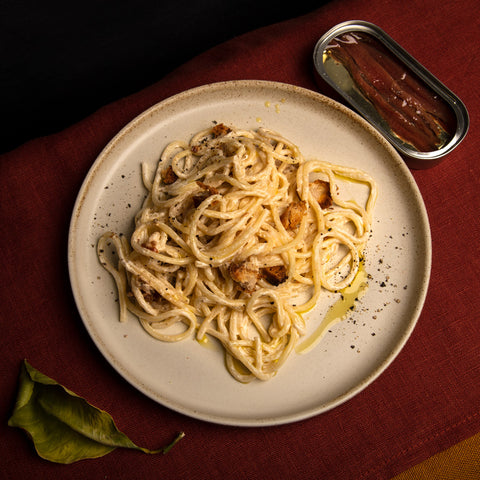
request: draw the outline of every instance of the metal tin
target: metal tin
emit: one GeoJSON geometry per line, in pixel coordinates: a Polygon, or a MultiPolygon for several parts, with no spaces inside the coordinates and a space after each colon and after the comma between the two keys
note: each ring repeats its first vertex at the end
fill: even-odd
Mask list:
{"type": "Polygon", "coordinates": [[[428,168],[437,164],[462,141],[468,131],[469,119],[467,110],[461,100],[382,30],[374,24],[362,21],[348,21],[335,26],[322,36],[315,46],[313,58],[317,74],[346,100],[368,121],[387,138],[390,143],[400,152],[411,168],[428,168]],[[425,104],[431,100],[442,112],[438,121],[437,110],[432,115],[433,107],[425,104]],[[434,136],[439,141],[434,144],[426,140],[427,135],[434,136]],[[403,127],[408,124],[410,136],[404,134],[403,127]],[[416,85],[417,90],[407,90],[411,87],[406,81],[416,85]],[[395,70],[394,74],[389,70],[390,66],[395,70]],[[372,51],[376,53],[374,57],[370,56],[372,51]],[[374,58],[374,64],[367,65],[374,58]]]}

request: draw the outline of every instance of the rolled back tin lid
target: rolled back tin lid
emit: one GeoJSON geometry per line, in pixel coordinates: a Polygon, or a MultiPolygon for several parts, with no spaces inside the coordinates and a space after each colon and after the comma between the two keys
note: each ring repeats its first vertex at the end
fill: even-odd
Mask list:
{"type": "Polygon", "coordinates": [[[412,168],[428,168],[437,164],[462,141],[468,131],[469,119],[467,109],[460,99],[382,30],[374,24],[362,21],[351,21],[341,23],[324,34],[317,43],[314,50],[314,64],[318,75],[346,100],[368,121],[387,138],[390,143],[402,154],[412,168]]]}

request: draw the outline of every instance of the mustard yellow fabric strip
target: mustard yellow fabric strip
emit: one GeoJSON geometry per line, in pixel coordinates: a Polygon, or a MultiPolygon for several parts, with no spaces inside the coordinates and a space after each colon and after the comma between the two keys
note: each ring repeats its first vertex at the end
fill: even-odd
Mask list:
{"type": "Polygon", "coordinates": [[[395,476],[392,480],[432,480],[436,479],[447,480],[480,480],[480,433],[479,433],[435,455],[399,475],[395,476]]]}

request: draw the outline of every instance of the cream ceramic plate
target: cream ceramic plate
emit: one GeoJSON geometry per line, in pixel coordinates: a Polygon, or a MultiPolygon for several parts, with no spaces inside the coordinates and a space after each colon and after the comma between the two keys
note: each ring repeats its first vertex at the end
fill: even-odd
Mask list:
{"type": "MultiPolygon", "coordinates": [[[[422,308],[429,280],[431,256],[431,242],[428,221],[422,198],[410,173],[395,150],[366,122],[343,106],[314,92],[289,85],[258,81],[240,81],[214,84],[187,91],[155,105],[126,126],[107,146],[91,168],[79,193],[71,222],[69,242],[69,266],[72,287],[79,311],[89,333],[101,352],[119,373],[140,391],[167,407],[190,416],[216,423],[247,426],[280,424],[300,420],[328,410],[351,398],[377,378],[401,350],[413,329],[422,308]],[[355,310],[347,319],[333,327],[318,346],[307,354],[292,354],[277,376],[268,382],[256,381],[246,385],[237,382],[227,373],[221,350],[203,346],[194,340],[171,344],[160,342],[147,335],[133,316],[126,324],[119,323],[116,291],[111,277],[98,263],[95,246],[99,236],[107,229],[128,234],[131,230],[133,218],[145,195],[140,176],[140,164],[145,161],[155,165],[164,146],[174,139],[189,140],[192,134],[211,125],[215,121],[251,129],[263,126],[278,131],[298,145],[305,156],[365,169],[379,182],[379,195],[375,212],[374,230],[366,255],[366,270],[371,276],[369,287],[355,310]]],[[[312,332],[336,297],[325,294],[324,299],[309,316],[308,323],[312,332]]]]}

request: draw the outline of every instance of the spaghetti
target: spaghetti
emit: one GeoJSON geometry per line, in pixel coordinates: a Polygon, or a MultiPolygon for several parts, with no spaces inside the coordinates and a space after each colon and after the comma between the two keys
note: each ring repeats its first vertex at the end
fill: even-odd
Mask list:
{"type": "Polygon", "coordinates": [[[303,315],[315,306],[323,289],[336,292],[348,286],[356,276],[371,228],[373,209],[377,194],[376,182],[363,171],[315,160],[305,160],[297,147],[279,134],[262,128],[255,131],[234,129],[221,124],[195,134],[189,143],[174,141],[164,149],[152,180],[145,166],[142,170],[144,183],[149,193],[135,220],[135,229],[130,239],[109,231],[99,238],[97,251],[100,262],[113,276],[119,292],[120,320],[126,321],[128,311],[136,315],[146,331],[158,340],[174,342],[196,335],[198,341],[213,336],[224,346],[228,371],[238,381],[247,382],[254,378],[267,380],[276,374],[306,330],[303,315]],[[363,183],[369,188],[365,204],[341,198],[340,178],[363,183]],[[118,252],[118,263],[107,253],[109,244],[118,252]]]}

